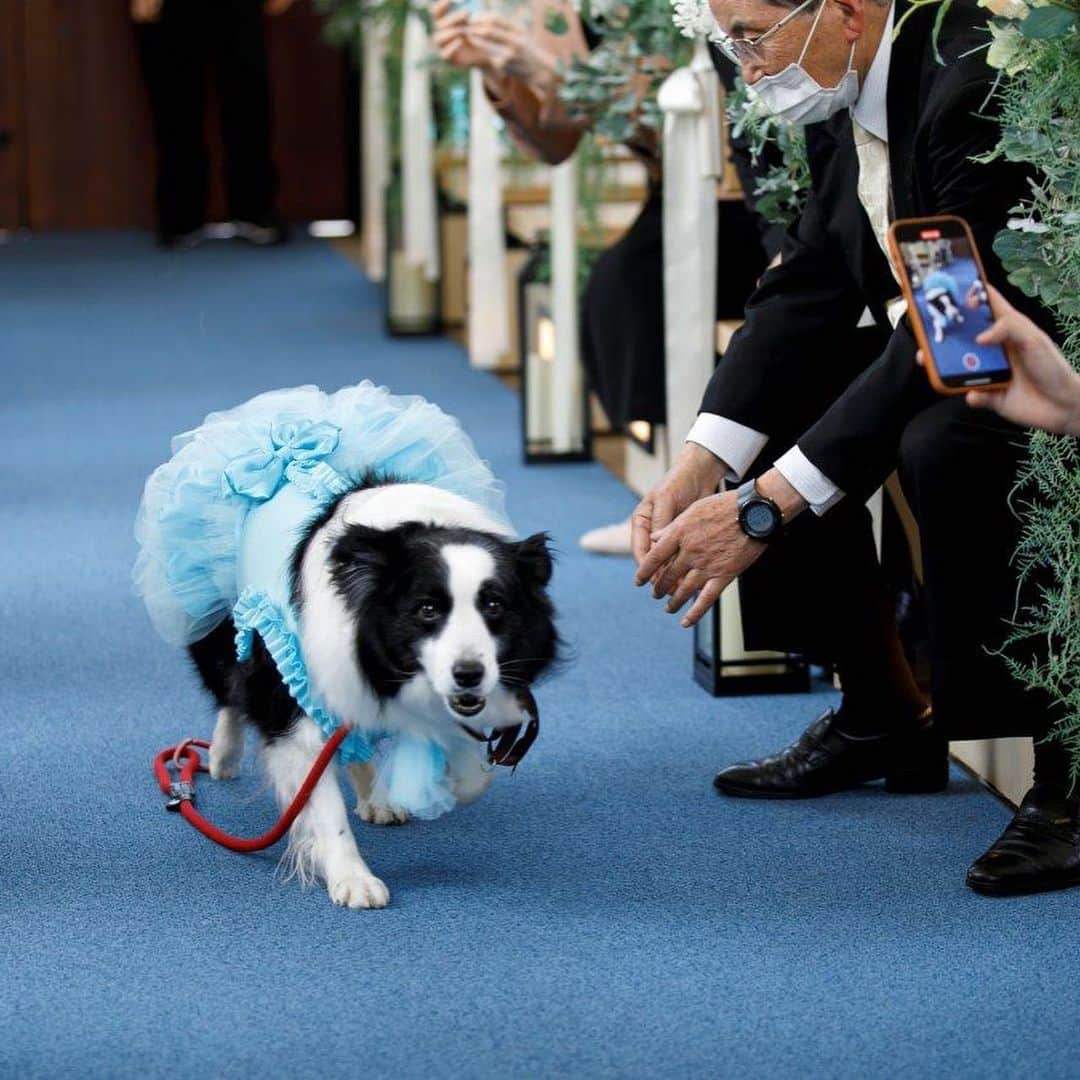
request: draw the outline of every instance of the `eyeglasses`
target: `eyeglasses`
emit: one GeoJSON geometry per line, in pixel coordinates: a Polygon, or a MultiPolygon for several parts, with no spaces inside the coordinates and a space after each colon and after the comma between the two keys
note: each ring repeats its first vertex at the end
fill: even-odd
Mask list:
{"type": "Polygon", "coordinates": [[[760,47],[767,39],[776,33],[808,7],[818,0],[804,0],[800,4],[777,22],[759,35],[753,38],[740,37],[732,38],[717,27],[713,39],[722,52],[736,65],[765,65],[766,59],[760,47]]]}

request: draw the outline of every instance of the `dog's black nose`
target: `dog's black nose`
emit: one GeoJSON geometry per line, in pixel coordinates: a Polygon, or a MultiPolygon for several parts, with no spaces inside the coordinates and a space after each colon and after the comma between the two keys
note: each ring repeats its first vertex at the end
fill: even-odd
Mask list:
{"type": "Polygon", "coordinates": [[[454,664],[452,668],[452,674],[458,686],[469,689],[479,686],[483,679],[485,671],[483,663],[475,660],[462,660],[454,664]]]}

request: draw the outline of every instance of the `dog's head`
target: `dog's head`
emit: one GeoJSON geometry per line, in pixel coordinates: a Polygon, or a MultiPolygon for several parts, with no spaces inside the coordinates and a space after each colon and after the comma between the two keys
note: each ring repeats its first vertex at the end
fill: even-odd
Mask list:
{"type": "Polygon", "coordinates": [[[349,524],[328,551],[329,579],[348,612],[354,657],[365,680],[380,699],[398,698],[427,707],[441,701],[455,719],[483,725],[489,700],[498,687],[511,691],[530,686],[556,658],[559,643],[547,590],[553,568],[545,533],[516,542],[482,531],[409,522],[385,530],[349,524]]]}

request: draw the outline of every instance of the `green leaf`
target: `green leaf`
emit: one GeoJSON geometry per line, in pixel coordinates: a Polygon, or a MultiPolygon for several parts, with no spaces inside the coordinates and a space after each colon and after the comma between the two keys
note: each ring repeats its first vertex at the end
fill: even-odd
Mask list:
{"type": "Polygon", "coordinates": [[[566,34],[569,29],[569,24],[566,16],[563,12],[553,9],[549,9],[545,14],[544,25],[546,30],[553,35],[561,36],[566,34]]]}
{"type": "Polygon", "coordinates": [[[1034,162],[1043,156],[1053,152],[1053,144],[1049,137],[1038,130],[1010,127],[1002,133],[1001,147],[1007,158],[1012,161],[1034,162]]]}
{"type": "Polygon", "coordinates": [[[1026,295],[1030,296],[1034,296],[1036,292],[1036,288],[1034,276],[1031,270],[1027,267],[1023,267],[1008,274],[1008,280],[1026,295]]]}
{"type": "Polygon", "coordinates": [[[1062,296],[1064,291],[1064,283],[1054,278],[1050,278],[1039,282],[1038,295],[1044,304],[1052,306],[1058,303],[1062,296]]]}
{"type": "Polygon", "coordinates": [[[1061,37],[1070,31],[1076,22],[1077,14],[1063,7],[1055,6],[1035,7],[1020,24],[1020,32],[1029,39],[1043,40],[1061,37]]]}

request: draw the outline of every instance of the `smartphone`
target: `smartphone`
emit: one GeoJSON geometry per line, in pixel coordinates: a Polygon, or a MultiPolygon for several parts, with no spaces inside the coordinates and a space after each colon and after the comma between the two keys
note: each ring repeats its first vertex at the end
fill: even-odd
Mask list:
{"type": "Polygon", "coordinates": [[[960,217],[942,216],[894,221],[888,230],[888,243],[908,306],[908,315],[925,360],[927,374],[934,389],[943,394],[958,394],[975,387],[990,389],[1004,388],[1013,375],[1006,351],[999,345],[978,345],[974,339],[995,322],[986,287],[986,275],[968,224],[960,217]]]}

